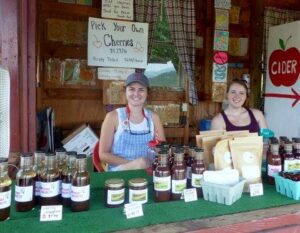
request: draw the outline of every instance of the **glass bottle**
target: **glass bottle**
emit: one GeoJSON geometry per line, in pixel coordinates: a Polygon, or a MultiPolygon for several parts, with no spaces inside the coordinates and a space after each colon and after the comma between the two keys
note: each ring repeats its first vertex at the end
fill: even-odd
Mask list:
{"type": "MultiPolygon", "coordinates": [[[[62,172],[64,168],[65,170],[66,164],[66,150],[63,148],[57,148],[56,150],[55,148],[55,153],[57,161],[57,166],[59,174],[59,193],[61,196],[62,182],[62,172]]],[[[60,196],[60,200],[61,202],[61,198],[60,196]]]]}
{"type": "Polygon", "coordinates": [[[40,200],[40,204],[43,205],[57,205],[60,203],[59,184],[59,172],[57,168],[57,163],[55,154],[50,153],[52,154],[46,154],[45,159],[45,166],[41,174],[41,185],[40,200]]]}
{"type": "Polygon", "coordinates": [[[71,210],[76,212],[79,211],[84,211],[89,209],[90,191],[90,176],[88,171],[87,170],[87,159],[85,154],[78,154],[76,157],[76,170],[72,180],[71,193],[71,210]]]}
{"type": "Polygon", "coordinates": [[[206,170],[203,161],[203,149],[199,148],[195,148],[195,156],[194,161],[192,165],[192,174],[191,187],[196,188],[198,197],[202,197],[203,195],[202,188],[202,184],[201,184],[203,176],[204,171],[206,170]]]}
{"type": "Polygon", "coordinates": [[[29,211],[33,209],[35,204],[35,184],[36,174],[33,169],[33,154],[31,153],[23,153],[25,154],[21,154],[20,163],[20,169],[17,173],[16,175],[15,196],[15,201],[16,211],[29,211]]]}
{"type": "Polygon", "coordinates": [[[295,161],[294,160],[294,156],[292,152],[293,149],[292,144],[292,143],[288,141],[284,145],[284,151],[283,156],[284,160],[283,165],[283,170],[285,171],[289,171],[294,170],[294,165],[295,161]]]}
{"type": "Polygon", "coordinates": [[[36,151],[34,154],[34,161],[33,170],[34,170],[36,174],[35,181],[35,200],[36,204],[39,204],[40,200],[40,195],[41,183],[40,185],[41,178],[41,174],[44,168],[44,162],[45,152],[43,151],[36,151]]]}
{"type": "Polygon", "coordinates": [[[8,163],[8,159],[6,158],[1,157],[0,160],[0,221],[4,221],[3,220],[9,219],[10,215],[11,197],[11,186],[12,182],[8,175],[8,168],[7,170],[8,163]]]}
{"type": "Polygon", "coordinates": [[[187,187],[190,188],[191,186],[191,178],[192,172],[191,170],[193,162],[194,162],[195,148],[194,146],[189,146],[189,148],[185,158],[186,166],[186,171],[187,183],[187,187]]]}
{"type": "Polygon", "coordinates": [[[271,144],[270,147],[270,153],[268,153],[267,162],[267,173],[268,183],[273,184],[273,186],[275,182],[274,179],[274,174],[282,171],[282,164],[281,157],[279,154],[279,144],[271,144]]]}
{"type": "Polygon", "coordinates": [[[295,141],[294,144],[293,154],[295,159],[295,170],[300,170],[300,141],[295,141]]]}
{"type": "Polygon", "coordinates": [[[169,201],[171,196],[171,177],[170,170],[168,164],[168,151],[166,150],[161,150],[158,155],[158,164],[155,170],[154,177],[154,187],[155,201],[158,202],[169,201]]]}
{"type": "Polygon", "coordinates": [[[67,165],[62,171],[62,191],[61,189],[62,204],[65,206],[70,206],[71,196],[71,188],[72,180],[76,170],[75,162],[76,160],[76,152],[74,153],[67,153],[67,165]]]}
{"type": "Polygon", "coordinates": [[[171,173],[172,173],[172,200],[178,200],[181,198],[184,188],[185,190],[187,186],[186,171],[186,167],[184,161],[184,153],[183,148],[177,148],[174,154],[174,162],[171,173]]]}

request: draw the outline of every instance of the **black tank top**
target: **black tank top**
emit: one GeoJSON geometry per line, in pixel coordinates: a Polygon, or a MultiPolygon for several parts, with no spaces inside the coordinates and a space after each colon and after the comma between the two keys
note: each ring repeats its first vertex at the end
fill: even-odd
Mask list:
{"type": "Polygon", "coordinates": [[[226,131],[231,131],[248,130],[252,133],[253,132],[259,132],[260,128],[259,129],[259,125],[253,113],[250,109],[245,107],[246,111],[247,110],[250,117],[250,124],[245,126],[236,126],[231,123],[227,117],[224,111],[221,112],[222,115],[225,122],[226,127],[226,131]]]}

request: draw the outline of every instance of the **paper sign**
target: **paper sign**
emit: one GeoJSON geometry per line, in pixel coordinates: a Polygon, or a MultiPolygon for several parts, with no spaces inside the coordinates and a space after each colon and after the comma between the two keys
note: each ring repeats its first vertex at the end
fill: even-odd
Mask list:
{"type": "Polygon", "coordinates": [[[231,0],[215,0],[214,3],[215,8],[228,9],[230,9],[231,5],[231,0]]]}
{"type": "Polygon", "coordinates": [[[88,28],[88,65],[91,66],[118,67],[143,68],[147,68],[148,35],[148,23],[130,22],[89,17],[88,28]]]}
{"type": "Polygon", "coordinates": [[[228,47],[229,33],[228,31],[215,30],[214,39],[214,50],[223,51],[228,51],[228,47]]]}
{"type": "Polygon", "coordinates": [[[62,220],[62,205],[52,205],[48,206],[41,206],[40,221],[55,221],[62,220]]]}
{"type": "Polygon", "coordinates": [[[259,196],[263,195],[263,187],[262,183],[257,183],[255,184],[250,184],[249,187],[250,191],[250,195],[251,197],[255,196],[259,196]]]}
{"type": "Polygon", "coordinates": [[[128,203],[130,204],[125,204],[125,209],[124,209],[127,219],[143,216],[143,213],[142,204],[138,203],[128,203]]]}
{"type": "Polygon", "coordinates": [[[197,199],[197,193],[196,188],[192,188],[188,189],[184,189],[184,201],[187,202],[196,201],[197,199]]]}
{"type": "Polygon", "coordinates": [[[133,0],[102,0],[102,8],[101,17],[104,18],[110,18],[128,20],[133,20],[133,0]]]}
{"type": "Polygon", "coordinates": [[[213,63],[213,75],[212,73],[213,82],[222,82],[226,83],[227,82],[228,64],[229,63],[223,64],[221,64],[213,63]]]}
{"type": "Polygon", "coordinates": [[[228,30],[229,18],[229,11],[227,10],[219,9],[215,9],[215,29],[226,30],[228,30]]]}
{"type": "Polygon", "coordinates": [[[127,68],[98,68],[98,79],[103,80],[126,80],[127,76],[130,74],[135,72],[135,69],[127,68]]]}

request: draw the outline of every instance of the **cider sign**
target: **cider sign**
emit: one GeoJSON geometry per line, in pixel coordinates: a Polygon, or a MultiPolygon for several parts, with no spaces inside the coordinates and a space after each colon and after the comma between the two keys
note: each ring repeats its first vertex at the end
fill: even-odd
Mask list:
{"type": "Polygon", "coordinates": [[[296,21],[291,23],[270,27],[269,32],[267,59],[267,70],[265,95],[265,114],[268,126],[271,129],[275,132],[275,136],[300,137],[300,79],[299,81],[300,73],[300,21],[296,21]]]}

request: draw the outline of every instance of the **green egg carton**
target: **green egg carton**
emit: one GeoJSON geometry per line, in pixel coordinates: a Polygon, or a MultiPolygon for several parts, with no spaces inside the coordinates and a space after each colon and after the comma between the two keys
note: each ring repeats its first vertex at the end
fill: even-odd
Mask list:
{"type": "Polygon", "coordinates": [[[231,205],[235,202],[240,199],[242,194],[245,182],[245,179],[241,179],[237,184],[233,185],[224,185],[207,182],[203,181],[202,186],[204,200],[214,202],[221,203],[219,204],[231,205]]]}
{"type": "Polygon", "coordinates": [[[293,181],[293,180],[282,177],[279,173],[275,173],[274,175],[275,181],[276,191],[290,198],[292,198],[295,200],[300,200],[300,181],[293,181]]]}

